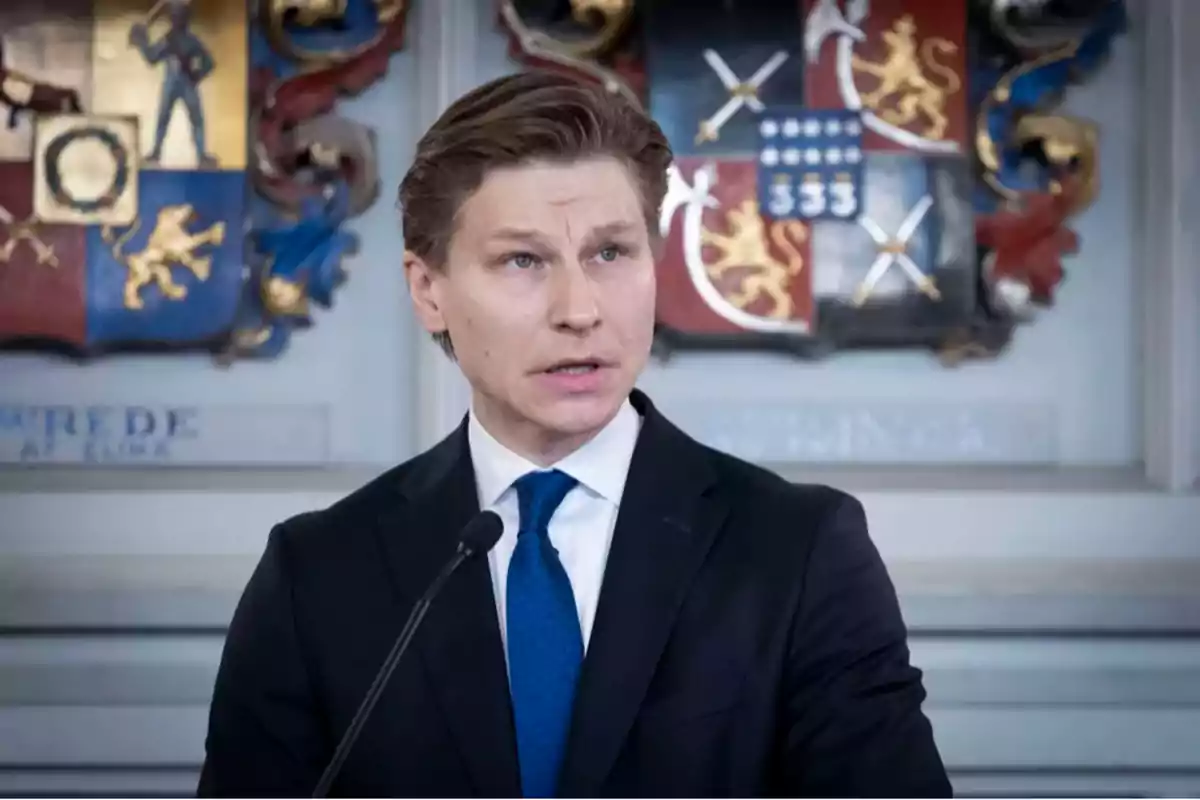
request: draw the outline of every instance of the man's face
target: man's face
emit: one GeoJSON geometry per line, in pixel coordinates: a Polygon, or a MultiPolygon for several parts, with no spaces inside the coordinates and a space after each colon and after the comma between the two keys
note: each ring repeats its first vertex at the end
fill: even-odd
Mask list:
{"type": "Polygon", "coordinates": [[[530,457],[556,459],[588,439],[613,417],[647,362],[654,332],[655,274],[652,246],[635,182],[627,169],[615,159],[601,158],[564,164],[537,163],[492,171],[461,207],[444,269],[435,271],[411,255],[406,256],[406,269],[417,314],[429,332],[449,332],[460,366],[472,386],[479,420],[500,440],[530,457]]]}

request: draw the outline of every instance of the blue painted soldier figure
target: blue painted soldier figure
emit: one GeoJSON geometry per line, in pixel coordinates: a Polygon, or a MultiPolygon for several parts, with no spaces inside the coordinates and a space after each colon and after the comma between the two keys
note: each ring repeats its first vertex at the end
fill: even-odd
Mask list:
{"type": "Polygon", "coordinates": [[[149,64],[164,64],[164,74],[153,147],[146,160],[154,164],[161,160],[163,145],[171,118],[177,105],[182,103],[188,114],[197,160],[201,166],[215,166],[218,160],[207,151],[205,143],[205,123],[199,89],[201,82],[212,73],[215,67],[214,57],[205,45],[191,29],[191,0],[164,0],[151,13],[144,22],[135,23],[130,30],[129,41],[149,64]],[[169,30],[155,42],[150,40],[148,26],[161,11],[165,14],[169,30]]]}

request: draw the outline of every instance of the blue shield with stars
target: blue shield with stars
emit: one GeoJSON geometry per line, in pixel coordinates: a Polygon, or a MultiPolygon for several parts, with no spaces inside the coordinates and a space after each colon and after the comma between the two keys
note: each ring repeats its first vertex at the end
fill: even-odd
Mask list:
{"type": "Polygon", "coordinates": [[[856,220],[861,212],[863,162],[861,117],[857,112],[842,110],[768,109],[761,115],[758,126],[759,202],[764,214],[776,219],[821,220],[856,220]]]}

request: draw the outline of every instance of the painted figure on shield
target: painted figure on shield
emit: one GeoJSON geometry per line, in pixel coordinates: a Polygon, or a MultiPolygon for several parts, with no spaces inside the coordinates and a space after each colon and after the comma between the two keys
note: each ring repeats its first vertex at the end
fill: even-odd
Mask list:
{"type": "Polygon", "coordinates": [[[199,91],[200,84],[215,69],[215,61],[210,51],[191,29],[191,0],[161,0],[147,16],[146,21],[135,23],[130,30],[129,41],[150,65],[164,63],[164,74],[154,142],[151,152],[146,157],[148,162],[155,163],[161,160],[164,141],[171,118],[177,105],[182,103],[187,111],[197,158],[201,167],[215,166],[218,160],[206,150],[203,109],[199,91]],[[158,41],[150,41],[149,25],[164,10],[169,28],[158,41]]]}

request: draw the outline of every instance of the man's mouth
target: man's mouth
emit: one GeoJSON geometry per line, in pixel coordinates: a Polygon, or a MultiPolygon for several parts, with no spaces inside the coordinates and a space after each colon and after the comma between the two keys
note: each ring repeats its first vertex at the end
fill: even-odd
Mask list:
{"type": "Polygon", "coordinates": [[[602,366],[599,361],[591,360],[564,361],[552,366],[544,371],[550,374],[585,374],[596,371],[602,366]]]}

